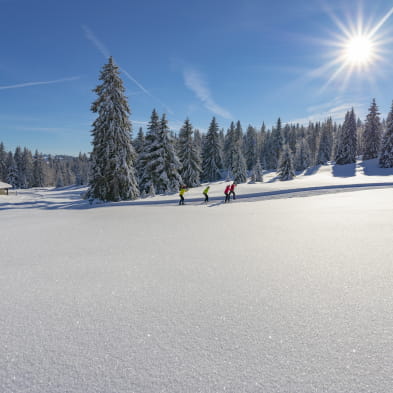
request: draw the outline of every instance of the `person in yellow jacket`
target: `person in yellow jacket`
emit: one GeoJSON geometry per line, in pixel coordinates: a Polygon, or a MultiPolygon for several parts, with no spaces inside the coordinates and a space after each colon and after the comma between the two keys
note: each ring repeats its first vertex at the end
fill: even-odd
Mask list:
{"type": "Polygon", "coordinates": [[[188,191],[189,190],[185,187],[187,186],[182,186],[180,189],[179,194],[180,198],[179,205],[184,205],[184,193],[188,191]]]}
{"type": "Polygon", "coordinates": [[[205,199],[204,201],[205,203],[209,201],[208,194],[208,193],[210,186],[207,186],[203,192],[204,197],[205,195],[205,199]]]}

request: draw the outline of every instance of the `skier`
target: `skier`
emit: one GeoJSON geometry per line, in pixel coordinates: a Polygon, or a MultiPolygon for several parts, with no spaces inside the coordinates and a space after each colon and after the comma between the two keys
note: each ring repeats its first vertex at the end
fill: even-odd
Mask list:
{"type": "Polygon", "coordinates": [[[209,201],[208,194],[208,193],[210,186],[207,186],[203,192],[204,197],[205,195],[205,199],[204,201],[205,203],[209,201]]]}
{"type": "Polygon", "coordinates": [[[234,200],[236,199],[235,188],[237,186],[235,182],[233,182],[233,183],[230,187],[230,196],[232,193],[233,197],[233,201],[234,200]]]}
{"type": "Polygon", "coordinates": [[[179,205],[184,205],[184,193],[188,191],[189,190],[185,187],[187,186],[182,186],[180,189],[179,194],[180,198],[179,205]]]}
{"type": "Polygon", "coordinates": [[[224,192],[225,196],[225,203],[228,202],[230,202],[230,192],[231,186],[228,184],[226,187],[224,192]]]}

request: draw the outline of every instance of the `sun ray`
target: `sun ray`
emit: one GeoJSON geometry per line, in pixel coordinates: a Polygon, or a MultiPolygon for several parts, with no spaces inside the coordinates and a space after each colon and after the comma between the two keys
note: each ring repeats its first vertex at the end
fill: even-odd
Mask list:
{"type": "Polygon", "coordinates": [[[393,6],[388,12],[377,24],[370,32],[370,36],[373,36],[383,25],[393,13],[393,6]]]}

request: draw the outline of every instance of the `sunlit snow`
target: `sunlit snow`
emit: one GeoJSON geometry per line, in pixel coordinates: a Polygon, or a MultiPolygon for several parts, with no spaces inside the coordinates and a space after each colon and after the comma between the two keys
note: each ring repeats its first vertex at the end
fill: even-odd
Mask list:
{"type": "Polygon", "coordinates": [[[273,173],[264,175],[265,183],[238,185],[238,200],[226,205],[222,203],[225,182],[211,184],[210,203],[203,204],[202,187],[186,192],[186,206],[177,206],[177,194],[119,203],[93,204],[81,199],[82,188],[24,190],[0,198],[0,392],[28,393],[235,392],[300,393],[323,392],[391,392],[393,384],[393,262],[393,173],[391,169],[378,169],[374,159],[365,164],[314,168],[290,182],[279,182],[273,173]]]}

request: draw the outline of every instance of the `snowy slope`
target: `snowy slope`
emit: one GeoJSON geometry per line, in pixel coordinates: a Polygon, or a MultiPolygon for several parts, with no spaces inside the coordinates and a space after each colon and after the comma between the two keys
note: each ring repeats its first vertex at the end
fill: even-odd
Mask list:
{"type": "MultiPolygon", "coordinates": [[[[300,176],[294,181],[239,186],[239,195],[320,186],[340,186],[369,183],[366,188],[347,189],[346,193],[312,194],[317,190],[301,192],[274,199],[274,195],[240,199],[228,206],[213,201],[207,205],[175,206],[176,196],[148,198],[146,204],[131,203],[103,204],[92,207],[80,198],[81,189],[29,190],[0,199],[0,393],[188,392],[283,392],[381,393],[392,392],[393,380],[393,275],[392,252],[393,192],[391,176],[357,174],[356,179],[331,176],[331,167],[324,167],[312,176],[300,176]]],[[[222,184],[212,185],[212,195],[221,198],[222,184]]],[[[199,197],[199,190],[190,190],[188,198],[199,197]]]]}

